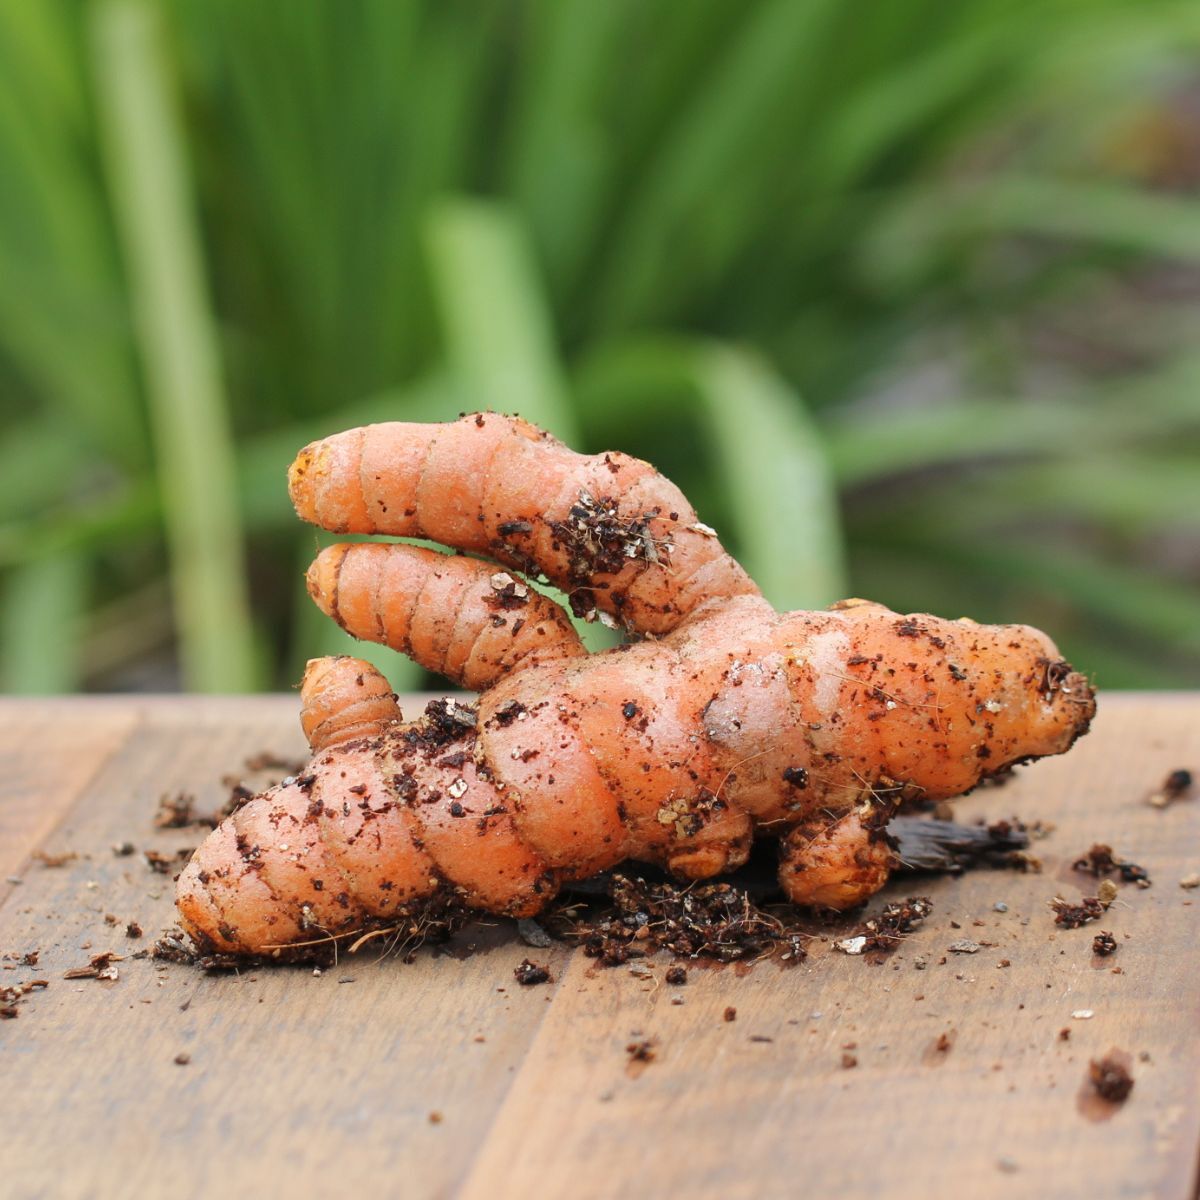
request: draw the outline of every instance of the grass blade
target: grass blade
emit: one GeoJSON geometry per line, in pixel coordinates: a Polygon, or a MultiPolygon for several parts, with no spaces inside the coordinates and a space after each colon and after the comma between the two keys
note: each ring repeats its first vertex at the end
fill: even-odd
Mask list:
{"type": "Polygon", "coordinates": [[[8,574],[0,617],[0,647],[3,651],[3,664],[0,668],[0,691],[10,694],[48,694],[74,691],[80,683],[80,629],[87,597],[87,560],[81,555],[69,552],[34,561],[8,574]]]}
{"type": "Polygon", "coordinates": [[[519,415],[547,429],[568,443],[577,444],[577,431],[555,347],[551,319],[544,303],[531,248],[520,225],[503,206],[480,201],[447,199],[434,206],[426,223],[426,243],[433,285],[450,365],[474,406],[519,415]]]}
{"type": "Polygon", "coordinates": [[[93,10],[92,43],[105,158],[134,309],[138,344],[147,386],[170,549],[173,597],[185,678],[190,687],[203,691],[244,690],[255,684],[255,654],[242,565],[242,537],[236,505],[233,457],[220,372],[216,333],[209,305],[178,120],[168,80],[156,7],[133,0],[108,0],[93,10]]]}
{"type": "Polygon", "coordinates": [[[712,432],[712,450],[724,476],[744,564],[771,602],[782,609],[822,607],[845,595],[845,578],[836,489],[822,441],[802,402],[762,360],[740,350],[715,345],[698,351],[695,366],[696,385],[712,432]]]}

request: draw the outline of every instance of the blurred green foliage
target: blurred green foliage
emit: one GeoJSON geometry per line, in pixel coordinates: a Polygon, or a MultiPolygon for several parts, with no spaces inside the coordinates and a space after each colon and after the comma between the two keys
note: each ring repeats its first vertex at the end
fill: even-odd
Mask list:
{"type": "MultiPolygon", "coordinates": [[[[345,646],[306,600],[299,575],[319,540],[289,512],[285,465],[309,438],[371,419],[441,420],[482,406],[521,412],[585,449],[623,448],[653,460],[678,481],[779,605],[820,605],[848,591],[910,609],[1040,623],[1103,685],[1183,685],[1200,675],[1200,359],[1194,347],[1200,275],[1199,5],[1173,0],[451,0],[41,0],[0,6],[0,684],[21,691],[170,684],[217,691],[289,684],[307,656],[345,646]]],[[[372,652],[401,687],[419,680],[394,654],[372,652]]]]}

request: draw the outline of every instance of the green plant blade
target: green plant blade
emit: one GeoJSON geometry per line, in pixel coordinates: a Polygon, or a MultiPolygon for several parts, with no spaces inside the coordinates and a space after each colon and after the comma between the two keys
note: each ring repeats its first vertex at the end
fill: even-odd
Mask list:
{"type": "Polygon", "coordinates": [[[0,669],[0,691],[12,694],[48,694],[74,691],[80,683],[81,626],[87,598],[88,563],[81,555],[68,552],[35,560],[7,575],[0,612],[0,648],[4,657],[0,669]]]}
{"type": "Polygon", "coordinates": [[[204,691],[239,691],[255,686],[255,653],[242,560],[242,536],[235,501],[233,459],[214,328],[204,281],[198,232],[191,210],[188,177],[155,7],[135,0],[109,0],[93,9],[93,61],[111,190],[136,316],[137,337],[151,413],[170,550],[173,598],[185,677],[189,686],[204,691]]]}
{"type": "Polygon", "coordinates": [[[720,464],[736,524],[738,539],[745,565],[769,601],[782,609],[823,607],[846,594],[838,504],[831,471],[822,441],[798,396],[760,359],[743,351],[724,347],[707,347],[697,351],[694,368],[696,386],[706,410],[715,460],[720,464]]]}
{"type": "Polygon", "coordinates": [[[504,207],[479,201],[447,200],[434,205],[426,223],[426,248],[450,366],[474,406],[519,415],[571,443],[577,443],[575,425],[556,351],[550,317],[543,301],[530,246],[520,226],[504,207]]]}

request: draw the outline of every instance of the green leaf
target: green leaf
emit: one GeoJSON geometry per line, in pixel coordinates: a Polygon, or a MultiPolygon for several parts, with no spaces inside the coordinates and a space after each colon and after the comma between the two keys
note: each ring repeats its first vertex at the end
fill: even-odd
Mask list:
{"type": "Polygon", "coordinates": [[[0,645],[3,651],[3,664],[0,670],[0,690],[12,694],[48,694],[74,691],[80,683],[81,645],[80,635],[88,588],[88,563],[82,556],[69,552],[41,558],[7,574],[0,611],[0,645]]]}
{"type": "Polygon", "coordinates": [[[518,223],[504,207],[480,201],[446,200],[432,208],[426,224],[426,242],[433,286],[445,339],[449,364],[475,407],[519,415],[570,442],[576,441],[576,429],[555,347],[551,319],[544,302],[530,246],[518,223]]]}
{"type": "MultiPolygon", "coordinates": [[[[628,201],[610,251],[600,266],[600,277],[594,287],[597,325],[603,330],[623,330],[653,307],[662,308],[661,295],[675,296],[688,265],[667,254],[680,224],[692,218],[697,208],[718,196],[727,176],[735,177],[757,134],[775,120],[797,80],[802,81],[825,45],[821,32],[840,6],[833,0],[769,0],[744,10],[733,38],[715,67],[692,78],[693,94],[666,135],[628,201]]],[[[769,159],[759,159],[751,169],[770,168],[769,159]]]]}
{"type": "Polygon", "coordinates": [[[745,566],[769,600],[782,610],[823,607],[846,594],[837,498],[823,442],[799,398],[762,360],[743,351],[718,346],[699,349],[693,366],[696,386],[711,428],[714,459],[721,466],[745,566]]]}
{"type": "Polygon", "coordinates": [[[242,558],[242,534],[235,504],[233,456],[219,362],[217,339],[205,286],[200,240],[192,212],[187,168],[156,8],[139,0],[107,0],[93,9],[93,60],[104,135],[104,151],[136,316],[138,343],[147,384],[170,547],[173,593],[185,677],[190,686],[203,691],[236,691],[254,687],[257,663],[242,558]]]}
{"type": "Polygon", "coordinates": [[[1018,234],[1058,238],[1073,243],[1093,243],[1128,252],[1187,262],[1200,261],[1200,208],[1193,198],[1152,192],[1138,186],[1101,179],[1062,179],[1009,173],[954,187],[943,185],[915,191],[864,239],[859,255],[864,273],[878,285],[898,291],[915,287],[934,250],[962,240],[1018,234]]]}

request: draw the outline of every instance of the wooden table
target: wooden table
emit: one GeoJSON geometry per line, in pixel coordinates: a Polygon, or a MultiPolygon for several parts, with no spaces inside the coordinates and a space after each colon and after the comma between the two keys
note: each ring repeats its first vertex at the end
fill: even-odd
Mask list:
{"type": "Polygon", "coordinates": [[[0,1027],[0,1196],[86,1197],[349,1194],[486,1197],[1081,1197],[1193,1197],[1200,1140],[1200,897],[1179,881],[1200,868],[1200,798],[1155,810],[1145,797],[1171,768],[1200,766],[1200,696],[1106,695],[1093,732],[1069,756],[1020,771],[1015,782],[959,802],[959,819],[1016,815],[1057,825],[1037,847],[1042,874],[978,871],[960,879],[898,880],[886,896],[929,893],[935,913],[883,966],[839,953],[818,939],[802,967],[694,970],[683,989],[664,985],[665,961],[652,961],[649,980],[562,947],[532,952],[505,922],[471,931],[472,956],[421,954],[413,965],[363,952],[320,974],[298,967],[209,976],[194,968],[126,958],[115,981],[62,978],[101,950],[131,954],[172,922],[170,877],[150,872],[139,851],[195,845],[201,831],[151,828],[160,794],[183,789],[211,808],[226,796],[219,777],[262,748],[299,754],[295,698],[1,700],[5,773],[0,781],[0,954],[40,953],[36,968],[4,960],[0,985],[47,978],[0,1027]],[[1094,926],[1056,929],[1046,902],[1096,889],[1069,864],[1097,840],[1149,868],[1152,888],[1125,887],[1101,924],[1119,940],[1115,957],[1092,956],[1094,926]],[[1123,1107],[1094,1103],[1084,1082],[1090,1060],[1115,1048],[1130,1054],[1137,1085],[1123,1107]],[[512,970],[527,955],[551,966],[552,984],[518,988],[512,970]],[[657,1058],[631,1071],[625,1046],[638,1038],[657,1039],[657,1058]],[[33,858],[35,851],[79,856],[55,868],[33,858]],[[964,937],[984,944],[975,955],[947,952],[964,937]],[[111,846],[127,840],[140,854],[118,858],[111,846]],[[132,919],[147,936],[125,937],[132,919]]]}

